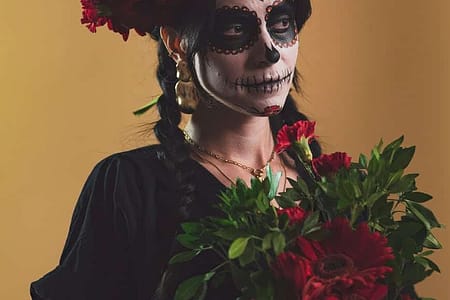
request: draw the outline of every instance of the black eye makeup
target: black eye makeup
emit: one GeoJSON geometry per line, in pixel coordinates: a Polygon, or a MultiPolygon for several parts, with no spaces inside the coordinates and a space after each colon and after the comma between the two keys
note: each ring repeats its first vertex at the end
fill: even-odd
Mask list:
{"type": "Polygon", "coordinates": [[[250,10],[246,7],[232,6],[234,7],[225,6],[216,10],[215,23],[212,35],[209,42],[210,50],[218,53],[231,54],[238,54],[251,47],[259,38],[261,21],[257,16],[256,12],[250,10]]]}
{"type": "Polygon", "coordinates": [[[297,36],[298,32],[297,27],[295,20],[294,8],[291,1],[285,0],[280,0],[275,2],[271,5],[266,8],[267,13],[265,18],[267,26],[267,29],[273,40],[276,45],[280,47],[290,47],[297,43],[297,36]]]}

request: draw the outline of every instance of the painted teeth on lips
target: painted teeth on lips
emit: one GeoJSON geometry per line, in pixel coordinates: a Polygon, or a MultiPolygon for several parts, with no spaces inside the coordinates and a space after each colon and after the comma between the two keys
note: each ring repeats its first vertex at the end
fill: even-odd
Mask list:
{"type": "Polygon", "coordinates": [[[283,84],[291,78],[292,72],[288,72],[285,76],[281,77],[281,75],[275,76],[277,77],[269,76],[268,78],[264,77],[262,82],[256,82],[256,79],[253,80],[253,83],[250,83],[250,81],[248,77],[247,80],[239,80],[234,84],[238,86],[249,87],[255,87],[272,86],[278,84],[283,84]]]}

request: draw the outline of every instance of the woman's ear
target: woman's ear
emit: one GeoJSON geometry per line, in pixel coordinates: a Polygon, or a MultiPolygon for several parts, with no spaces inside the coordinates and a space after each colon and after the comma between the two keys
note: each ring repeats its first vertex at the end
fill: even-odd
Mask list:
{"type": "Polygon", "coordinates": [[[186,60],[186,40],[182,39],[178,32],[171,27],[167,26],[161,26],[160,31],[160,35],[163,42],[167,50],[176,63],[186,60]]]}

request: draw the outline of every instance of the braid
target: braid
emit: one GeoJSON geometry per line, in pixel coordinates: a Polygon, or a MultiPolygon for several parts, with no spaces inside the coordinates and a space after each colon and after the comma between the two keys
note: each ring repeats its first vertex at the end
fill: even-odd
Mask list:
{"type": "Polygon", "coordinates": [[[160,118],[155,124],[154,131],[163,149],[159,154],[168,169],[174,173],[177,184],[177,192],[179,201],[176,205],[180,219],[186,219],[189,217],[188,208],[194,197],[194,186],[189,180],[192,176],[192,166],[193,162],[190,158],[190,150],[185,142],[183,133],[179,127],[181,120],[181,113],[176,102],[175,88],[176,78],[176,68],[175,64],[168,54],[164,45],[160,40],[158,52],[159,64],[157,71],[157,77],[163,92],[158,101],[157,106],[159,112],[160,118]]]}

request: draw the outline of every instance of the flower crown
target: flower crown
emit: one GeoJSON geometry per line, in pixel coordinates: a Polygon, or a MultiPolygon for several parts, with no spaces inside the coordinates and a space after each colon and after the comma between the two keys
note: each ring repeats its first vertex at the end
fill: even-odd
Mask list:
{"type": "MultiPolygon", "coordinates": [[[[152,32],[156,26],[169,25],[175,25],[184,19],[183,15],[194,7],[198,14],[202,14],[201,10],[199,9],[200,5],[207,3],[207,0],[81,0],[82,8],[82,14],[81,23],[85,25],[91,32],[96,32],[96,28],[106,25],[109,29],[122,35],[125,41],[128,39],[130,30],[133,29],[140,35],[144,35],[148,32],[152,32]]],[[[309,16],[302,5],[297,5],[296,12],[299,31],[309,16]]],[[[303,0],[305,4],[310,5],[308,0],[303,0]]]]}
{"type": "Polygon", "coordinates": [[[156,26],[167,25],[174,25],[179,20],[184,7],[189,3],[191,6],[194,0],[104,0],[81,0],[82,8],[82,14],[81,23],[85,25],[91,32],[96,32],[96,28],[106,25],[109,29],[122,35],[125,42],[128,38],[130,29],[134,29],[138,34],[143,36],[147,32],[151,32],[156,26]]]}

